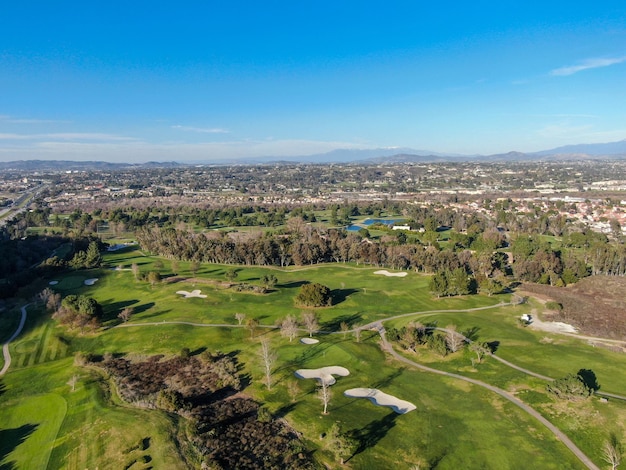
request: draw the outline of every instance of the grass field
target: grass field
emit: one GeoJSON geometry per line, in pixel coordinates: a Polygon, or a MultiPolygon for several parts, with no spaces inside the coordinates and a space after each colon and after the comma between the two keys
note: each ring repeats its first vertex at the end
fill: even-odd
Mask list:
{"type": "MultiPolygon", "coordinates": [[[[10,346],[14,362],[0,384],[0,422],[2,463],[15,462],[15,468],[49,468],[177,468],[182,465],[172,438],[177,428],[176,419],[158,411],[133,408],[120,402],[106,379],[94,371],[74,365],[74,353],[178,354],[182,348],[236,352],[252,382],[245,391],[300,430],[318,462],[334,465],[321,436],[337,421],[357,438],[359,447],[346,466],[357,469],[407,468],[420,463],[421,468],[455,469],[462,468],[584,468],[571,453],[539,423],[505,400],[477,386],[415,370],[387,358],[379,348],[377,334],[366,330],[358,343],[352,333],[340,334],[339,325],[343,320],[353,327],[407,312],[416,315],[386,322],[386,327],[399,327],[414,319],[441,325],[455,324],[460,331],[472,330],[479,341],[498,341],[497,355],[541,374],[558,378],[582,368],[594,371],[603,390],[625,395],[624,355],[587,345],[583,341],[521,328],[516,319],[534,306],[496,306],[508,296],[474,296],[434,300],[427,291],[428,277],[410,272],[404,279],[374,275],[375,268],[350,265],[317,266],[283,269],[237,267],[237,282],[259,284],[262,275],[272,273],[279,279],[274,291],[264,294],[241,293],[225,286],[225,272],[233,266],[202,265],[196,274],[190,272],[190,264],[181,262],[177,273],[172,273],[170,262],[144,255],[133,247],[104,255],[107,265],[104,269],[70,272],[58,277],[54,289],[63,294],[78,293],[93,296],[105,307],[105,329],[82,335],[59,327],[37,306],[30,307],[28,321],[21,336],[10,346]],[[316,335],[321,343],[307,346],[280,336],[277,330],[262,327],[253,332],[236,326],[235,313],[240,312],[268,327],[288,314],[300,315],[292,300],[303,282],[319,282],[332,288],[336,304],[319,310],[321,329],[338,333],[316,335]],[[323,415],[313,380],[296,380],[294,370],[334,365],[346,367],[351,375],[337,379],[327,415],[323,415]],[[344,389],[370,386],[414,403],[418,409],[403,416],[365,400],[344,397],[344,389]],[[259,338],[270,338],[278,357],[273,373],[274,385],[270,391],[262,385],[259,338]],[[129,267],[135,262],[143,273],[158,268],[166,281],[154,286],[136,279],[129,267]],[[130,305],[136,310],[127,327],[122,327],[116,313],[130,305]],[[208,298],[185,299],[175,291],[200,289],[208,298]],[[437,310],[460,310],[494,305],[492,309],[474,312],[422,313],[437,310]],[[74,375],[78,378],[75,391],[67,384],[74,375]],[[99,279],[93,286],[85,286],[84,279],[99,279]],[[164,322],[193,322],[206,327],[164,322]],[[234,327],[214,327],[209,324],[226,324],[234,327]]],[[[411,359],[427,365],[481,380],[513,392],[551,419],[600,466],[600,448],[609,430],[625,436],[626,406],[613,400],[607,405],[594,400],[564,405],[545,395],[543,380],[530,378],[489,358],[473,367],[469,350],[442,358],[422,350],[411,359]]],[[[0,332],[10,331],[17,323],[17,314],[0,313],[0,332]]]]}

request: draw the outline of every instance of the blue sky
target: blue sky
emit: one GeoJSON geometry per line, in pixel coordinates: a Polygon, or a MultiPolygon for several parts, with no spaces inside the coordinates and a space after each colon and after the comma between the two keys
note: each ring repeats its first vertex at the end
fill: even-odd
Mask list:
{"type": "Polygon", "coordinates": [[[498,1],[453,2],[395,1],[263,1],[95,2],[5,1],[0,14],[0,160],[53,159],[128,161],[169,160],[185,161],[316,154],[339,148],[405,147],[464,154],[536,151],[567,144],[605,142],[626,139],[626,2],[498,1]]]}

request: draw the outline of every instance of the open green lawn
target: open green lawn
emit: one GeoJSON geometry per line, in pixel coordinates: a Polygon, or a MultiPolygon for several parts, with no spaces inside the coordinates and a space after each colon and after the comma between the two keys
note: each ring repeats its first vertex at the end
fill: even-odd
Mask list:
{"type": "MultiPolygon", "coordinates": [[[[364,332],[359,343],[352,333],[319,334],[320,344],[307,346],[280,336],[279,331],[259,327],[253,334],[245,328],[213,327],[209,324],[236,325],[235,313],[240,312],[268,327],[288,314],[300,315],[301,309],[292,302],[302,282],[319,282],[332,288],[337,304],[318,310],[322,330],[338,332],[341,320],[353,326],[412,312],[416,315],[387,322],[385,327],[401,326],[414,319],[444,326],[454,323],[460,331],[472,330],[479,341],[498,342],[497,355],[541,374],[558,378],[582,368],[594,371],[603,390],[626,395],[625,356],[571,338],[538,332],[518,325],[517,318],[532,306],[496,306],[509,296],[473,296],[435,300],[427,291],[429,277],[410,272],[404,279],[373,274],[375,268],[350,265],[317,266],[283,269],[237,266],[238,282],[259,284],[262,276],[271,272],[279,278],[276,288],[269,294],[238,293],[224,285],[226,271],[233,266],[202,265],[194,276],[188,263],[181,262],[175,274],[169,261],[147,256],[134,248],[104,254],[107,268],[66,273],[55,278],[57,292],[86,294],[95,297],[105,308],[105,328],[97,333],[69,332],[55,324],[38,306],[30,307],[27,325],[11,347],[14,364],[0,383],[0,431],[10,438],[0,441],[3,459],[23,468],[53,468],[126,468],[177,468],[179,458],[170,435],[175,432],[174,418],[158,411],[133,408],[120,402],[105,380],[94,371],[73,365],[74,353],[177,354],[183,348],[234,351],[252,381],[246,391],[302,432],[318,462],[333,463],[321,437],[336,420],[357,437],[361,446],[347,464],[352,468],[374,469],[403,468],[418,464],[425,468],[451,469],[464,468],[583,468],[573,455],[540,424],[504,399],[478,386],[412,369],[384,357],[375,332],[364,332]],[[295,369],[337,365],[348,368],[351,374],[336,381],[328,415],[323,415],[313,380],[297,380],[295,369]],[[356,387],[373,387],[416,404],[417,410],[400,416],[367,400],[344,397],[342,391],[356,387]],[[277,354],[272,390],[262,386],[259,338],[270,338],[277,354]],[[143,273],[157,268],[166,279],[176,274],[178,281],[153,285],[136,279],[129,267],[135,262],[143,273]],[[116,314],[129,305],[136,310],[127,327],[121,327],[116,314]],[[426,313],[435,310],[464,309],[487,306],[497,307],[476,312],[426,313]],[[199,289],[208,297],[185,299],[175,291],[199,289]],[[68,383],[75,374],[79,378],[74,393],[68,383]],[[206,325],[167,324],[178,320],[206,325]],[[85,286],[84,279],[99,279],[93,286],[85,286]],[[31,465],[34,448],[39,463],[31,465]]],[[[472,367],[470,351],[456,353],[443,359],[423,350],[410,358],[429,366],[469,376],[514,392],[557,424],[600,466],[600,448],[608,430],[624,434],[626,407],[616,401],[601,405],[597,400],[563,406],[544,394],[544,383],[489,359],[472,367]]],[[[0,314],[2,332],[13,329],[17,315],[0,314]]]]}

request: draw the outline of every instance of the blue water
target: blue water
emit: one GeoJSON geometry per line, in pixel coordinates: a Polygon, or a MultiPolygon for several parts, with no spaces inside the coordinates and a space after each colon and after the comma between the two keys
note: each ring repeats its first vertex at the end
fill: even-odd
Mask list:
{"type": "Polygon", "coordinates": [[[395,225],[396,225],[401,222],[403,222],[403,219],[384,220],[382,219],[366,219],[362,224],[366,226],[370,226],[378,223],[390,226],[395,225]]]}

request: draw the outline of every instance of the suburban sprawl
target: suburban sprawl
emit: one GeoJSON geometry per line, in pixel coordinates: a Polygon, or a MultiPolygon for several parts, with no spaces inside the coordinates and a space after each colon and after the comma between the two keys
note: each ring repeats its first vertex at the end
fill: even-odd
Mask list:
{"type": "Polygon", "coordinates": [[[512,154],[495,161],[413,159],[402,156],[362,162],[312,164],[289,162],[226,165],[159,163],[138,165],[95,162],[3,162],[0,177],[0,414],[0,469],[326,469],[619,469],[626,442],[626,159],[566,158],[526,160],[512,154]]]}

